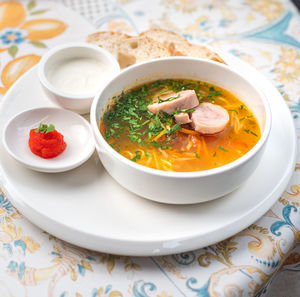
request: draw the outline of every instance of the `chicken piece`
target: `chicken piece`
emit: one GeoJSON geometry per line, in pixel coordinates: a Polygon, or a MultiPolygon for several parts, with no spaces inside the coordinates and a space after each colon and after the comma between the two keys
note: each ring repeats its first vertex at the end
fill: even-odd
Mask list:
{"type": "Polygon", "coordinates": [[[163,111],[169,114],[171,114],[176,111],[178,111],[184,109],[190,109],[196,107],[199,103],[197,96],[194,90],[185,90],[178,93],[176,93],[170,97],[166,98],[163,99],[163,102],[156,102],[147,106],[148,111],[149,111],[155,114],[159,113],[159,111],[163,111]]]}
{"type": "Polygon", "coordinates": [[[191,120],[188,113],[180,113],[175,115],[174,114],[175,121],[176,123],[181,124],[186,124],[191,122],[191,120]]]}

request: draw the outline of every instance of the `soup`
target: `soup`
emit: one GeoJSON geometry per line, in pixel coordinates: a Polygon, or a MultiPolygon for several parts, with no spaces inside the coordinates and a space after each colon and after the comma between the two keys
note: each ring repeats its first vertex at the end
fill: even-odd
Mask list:
{"type": "Polygon", "coordinates": [[[254,115],[245,104],[227,90],[214,85],[199,81],[182,79],[165,79],[151,82],[122,93],[112,99],[100,122],[100,131],[108,143],[123,156],[132,161],[151,168],[168,171],[181,172],[202,171],[225,165],[239,158],[248,152],[260,139],[261,134],[259,125],[254,115]]]}

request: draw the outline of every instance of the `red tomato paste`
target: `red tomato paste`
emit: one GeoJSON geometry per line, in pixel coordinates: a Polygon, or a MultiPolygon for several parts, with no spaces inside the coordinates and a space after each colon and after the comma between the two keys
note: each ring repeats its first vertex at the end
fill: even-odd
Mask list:
{"type": "Polygon", "coordinates": [[[36,129],[31,129],[30,132],[29,142],[28,142],[31,152],[41,157],[46,159],[55,157],[62,153],[65,149],[66,148],[66,144],[64,140],[64,136],[62,134],[55,130],[51,132],[46,133],[36,132],[36,129]]]}

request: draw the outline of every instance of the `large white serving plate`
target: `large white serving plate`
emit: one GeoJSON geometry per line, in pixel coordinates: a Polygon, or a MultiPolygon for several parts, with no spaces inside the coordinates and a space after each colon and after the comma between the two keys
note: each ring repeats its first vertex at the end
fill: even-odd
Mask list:
{"type": "MultiPolygon", "coordinates": [[[[259,85],[270,101],[273,121],[270,137],[262,160],[256,171],[241,188],[222,198],[210,202],[194,205],[166,205],[143,199],[129,192],[117,184],[105,171],[96,155],[92,156],[87,163],[69,172],[54,174],[38,173],[21,166],[8,155],[0,143],[0,173],[1,187],[15,207],[34,223],[55,236],[72,243],[89,249],[116,254],[145,256],[178,253],[206,246],[222,240],[240,231],[261,217],[278,199],[286,187],[294,168],[296,151],[296,136],[291,115],[283,99],[271,83],[253,68],[233,57],[225,55],[228,64],[245,74],[259,85]]],[[[52,106],[40,87],[36,66],[17,81],[5,96],[0,109],[0,132],[2,133],[4,124],[17,113],[26,109],[36,107],[52,106]]]]}

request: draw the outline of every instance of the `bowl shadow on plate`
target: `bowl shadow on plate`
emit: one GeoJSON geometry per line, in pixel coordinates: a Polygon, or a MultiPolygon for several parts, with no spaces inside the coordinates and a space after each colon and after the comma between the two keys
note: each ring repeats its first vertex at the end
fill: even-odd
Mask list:
{"type": "MultiPolygon", "coordinates": [[[[159,216],[163,216],[166,221],[171,221],[180,216],[180,221],[188,220],[192,216],[205,216],[212,214],[211,220],[212,228],[216,220],[212,217],[218,207],[224,207],[227,216],[231,216],[231,209],[227,207],[229,200],[233,198],[230,195],[206,202],[194,204],[185,204],[179,205],[171,204],[167,204],[149,200],[132,193],[117,183],[106,171],[95,151],[92,156],[85,163],[78,167],[67,172],[55,173],[43,173],[34,171],[24,167],[11,159],[7,165],[11,167],[15,167],[15,171],[21,171],[18,178],[20,183],[24,183],[23,176],[25,175],[34,181],[35,187],[35,191],[44,192],[48,192],[45,198],[41,195],[39,199],[46,199],[45,202],[53,205],[62,204],[66,206],[70,203],[78,203],[84,207],[97,199],[96,207],[102,208],[105,203],[104,209],[110,209],[117,215],[125,217],[139,214],[140,219],[152,220],[159,216]],[[87,190],[92,187],[94,191],[91,196],[86,196],[87,190]],[[101,193],[99,186],[99,180],[101,184],[100,187],[105,187],[101,193]],[[74,195],[66,192],[71,188],[74,195]],[[52,194],[52,188],[56,188],[54,192],[52,194]],[[49,201],[49,193],[52,198],[49,201]],[[45,180],[48,185],[45,187],[45,180]]],[[[65,209],[66,213],[73,210],[65,209]]],[[[235,210],[232,210],[234,215],[235,210]]],[[[106,222],[109,224],[113,222],[106,222]]]]}
{"type": "MultiPolygon", "coordinates": [[[[112,178],[103,166],[95,151],[90,159],[79,167],[67,172],[58,173],[54,174],[42,173],[42,175],[46,175],[48,179],[52,180],[58,187],[71,187],[75,190],[96,183],[101,179],[108,182],[108,178],[112,192],[109,197],[98,197],[105,202],[105,198],[109,198],[111,204],[120,209],[120,211],[128,212],[129,205],[133,205],[133,209],[147,209],[148,212],[154,214],[157,208],[165,214],[177,212],[182,217],[194,214],[201,213],[201,209],[205,206],[206,211],[212,211],[216,207],[216,203],[220,203],[222,200],[229,199],[228,194],[217,199],[205,202],[193,204],[171,204],[163,203],[147,199],[131,192],[122,186],[112,178]],[[120,199],[123,200],[121,208],[120,205],[120,199]],[[123,205],[127,205],[127,209],[123,209],[123,205]],[[78,178],[79,174],[81,176],[80,181],[78,178]]],[[[82,199],[79,194],[78,200],[82,199]]],[[[68,199],[65,196],[64,199],[68,199]]]]}

